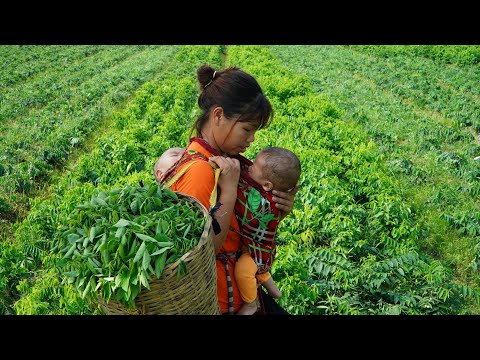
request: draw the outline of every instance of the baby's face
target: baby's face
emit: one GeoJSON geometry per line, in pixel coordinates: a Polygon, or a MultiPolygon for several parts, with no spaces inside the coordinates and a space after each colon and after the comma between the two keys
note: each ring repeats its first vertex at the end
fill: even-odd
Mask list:
{"type": "Polygon", "coordinates": [[[171,148],[164,152],[160,159],[159,170],[163,173],[166,171],[176,162],[182,157],[183,152],[185,149],[180,148],[176,147],[178,148],[171,148]]]}
{"type": "Polygon", "coordinates": [[[166,172],[173,164],[181,158],[182,154],[182,152],[175,151],[171,151],[163,157],[162,157],[159,169],[162,173],[166,172]]]}
{"type": "Polygon", "coordinates": [[[154,174],[155,178],[159,181],[163,175],[174,163],[180,159],[183,153],[184,149],[182,148],[170,148],[162,154],[160,158],[155,165],[154,174]]]}
{"type": "Polygon", "coordinates": [[[257,156],[253,162],[253,164],[249,167],[248,172],[250,177],[258,183],[261,184],[264,179],[262,170],[264,165],[264,160],[263,156],[259,155],[260,156],[257,156]]]}

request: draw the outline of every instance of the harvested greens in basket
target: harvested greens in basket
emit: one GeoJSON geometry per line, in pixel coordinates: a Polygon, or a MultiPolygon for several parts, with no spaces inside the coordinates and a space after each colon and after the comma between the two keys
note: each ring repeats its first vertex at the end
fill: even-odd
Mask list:
{"type": "MultiPolygon", "coordinates": [[[[193,203],[179,198],[175,192],[154,183],[147,187],[129,185],[93,195],[90,201],[77,207],[71,216],[68,229],[63,233],[60,253],[64,255],[60,263],[65,281],[73,283],[83,296],[94,300],[99,295],[108,302],[111,298],[122,303],[128,307],[134,307],[135,299],[142,287],[150,289],[149,282],[153,277],[160,278],[164,267],[178,260],[187,252],[196,246],[202,234],[207,219],[200,209],[193,203]]],[[[185,261],[181,260],[176,270],[179,277],[188,271],[185,261]]]]}

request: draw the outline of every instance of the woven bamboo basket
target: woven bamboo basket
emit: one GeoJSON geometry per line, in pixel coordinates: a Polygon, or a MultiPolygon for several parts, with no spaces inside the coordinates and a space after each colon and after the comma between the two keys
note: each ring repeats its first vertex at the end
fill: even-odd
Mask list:
{"type": "Polygon", "coordinates": [[[97,299],[106,315],[216,315],[220,313],[217,297],[217,276],[213,243],[212,220],[207,210],[196,198],[180,193],[176,193],[179,198],[193,203],[200,208],[203,214],[207,219],[199,242],[191,251],[187,252],[177,261],[165,267],[159,280],[155,275],[149,283],[150,290],[143,288],[135,299],[135,309],[128,309],[118,302],[111,299],[107,304],[102,298],[97,299]],[[177,278],[176,270],[181,260],[185,261],[187,265],[187,274],[177,278]]]}

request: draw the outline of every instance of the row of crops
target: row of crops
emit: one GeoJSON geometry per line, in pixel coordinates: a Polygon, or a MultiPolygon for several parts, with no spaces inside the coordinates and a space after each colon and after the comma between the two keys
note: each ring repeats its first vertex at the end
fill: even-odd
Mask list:
{"type": "MultiPolygon", "coordinates": [[[[480,155],[480,143],[478,134],[479,102],[478,66],[463,66],[453,63],[445,64],[443,60],[430,57],[411,57],[416,47],[309,46],[285,47],[280,46],[273,49],[275,55],[282,59],[282,63],[310,78],[316,90],[335,100],[347,117],[354,118],[376,143],[389,168],[389,173],[399,180],[398,189],[404,194],[421,230],[417,241],[425,251],[449,264],[453,270],[456,281],[478,286],[478,275],[480,240],[479,214],[480,164],[475,158],[480,155]]],[[[471,47],[470,52],[479,51],[479,47],[471,47]]],[[[460,55],[465,47],[459,47],[460,55]]]]}
{"type": "Polygon", "coordinates": [[[24,314],[82,314],[97,313],[97,309],[79,296],[79,292],[68,281],[64,283],[59,269],[56,265],[62,256],[50,250],[63,240],[64,227],[68,227],[71,214],[76,206],[88,202],[93,194],[102,190],[107,192],[114,187],[122,187],[128,184],[138,185],[140,179],[148,184],[153,178],[153,165],[159,154],[180,141],[185,144],[196,105],[196,86],[194,74],[199,63],[210,63],[220,68],[219,47],[184,47],[169,59],[168,65],[157,74],[155,82],[148,82],[137,91],[135,97],[127,103],[126,109],[112,113],[112,127],[97,138],[97,147],[81,156],[51,188],[53,196],[49,199],[34,201],[28,216],[15,231],[16,243],[5,248],[0,266],[3,292],[16,302],[4,302],[4,312],[24,314]]]}
{"type": "MultiPolygon", "coordinates": [[[[32,56],[24,56],[29,72],[29,77],[3,82],[0,91],[0,134],[2,138],[0,145],[0,211],[14,213],[16,204],[22,200],[21,194],[29,193],[36,184],[45,181],[54,168],[65,161],[74,148],[82,144],[86,136],[96,128],[109,109],[126,99],[141,85],[165,66],[177,50],[176,46],[138,46],[78,47],[74,46],[50,49],[45,47],[34,48],[32,56]],[[46,70],[47,63],[51,66],[46,70]],[[12,197],[11,193],[19,195],[12,197]]],[[[6,46],[6,55],[3,60],[9,65],[3,74],[23,74],[24,68],[21,55],[19,61],[13,62],[18,52],[23,53],[29,51],[6,46]]]]}
{"type": "MultiPolygon", "coordinates": [[[[446,202],[439,202],[426,213],[406,196],[406,189],[413,185],[429,186],[433,174],[409,153],[429,154],[438,148],[420,144],[432,144],[436,140],[442,150],[444,138],[453,146],[461,141],[465,152],[472,140],[462,127],[478,124],[476,108],[453,103],[446,99],[461,99],[460,92],[475,100],[475,84],[467,78],[459,87],[453,79],[442,78],[443,89],[452,89],[450,96],[438,90],[439,104],[417,94],[432,93],[432,85],[422,80],[435,72],[435,62],[420,56],[421,66],[405,55],[399,58],[373,56],[370,49],[343,47],[241,46],[176,46],[172,47],[126,47],[107,50],[90,47],[71,53],[71,64],[111,64],[123,57],[124,73],[92,70],[78,77],[60,65],[55,70],[65,78],[64,87],[54,89],[54,79],[44,92],[36,93],[38,104],[16,116],[7,115],[3,122],[28,124],[27,119],[45,119],[58,113],[57,128],[44,125],[52,135],[51,144],[64,136],[68,139],[58,162],[43,157],[50,143],[37,140],[24,145],[23,160],[9,163],[0,159],[7,169],[0,177],[4,189],[19,191],[15,178],[24,176],[26,181],[34,180],[20,165],[34,159],[46,164],[46,173],[66,160],[74,144],[79,147],[100,122],[99,118],[91,123],[91,113],[80,112],[70,118],[57,100],[62,93],[74,108],[89,109],[88,96],[75,96],[87,88],[94,92],[96,100],[108,97],[100,84],[108,88],[125,85],[128,76],[150,71],[154,81],[133,83],[127,88],[135,93],[125,106],[109,115],[110,127],[96,137],[96,145],[73,162],[53,181],[49,191],[51,196],[32,199],[28,216],[14,226],[13,241],[3,241],[0,256],[0,312],[5,313],[30,314],[98,314],[100,309],[81,295],[59,265],[66,244],[74,251],[74,243],[66,243],[65,235],[76,207],[111,189],[153,181],[152,167],[159,154],[171,146],[186,146],[191,125],[197,113],[197,88],[195,72],[199,65],[207,62],[217,68],[236,65],[256,76],[275,108],[275,120],[269,128],[258,132],[255,141],[245,155],[251,158],[266,145],[288,147],[298,155],[302,164],[301,189],[297,195],[294,210],[280,225],[278,254],[272,273],[283,293],[280,303],[292,314],[454,314],[466,312],[480,299],[473,267],[469,276],[458,276],[452,262],[442,261],[449,254],[447,250],[439,257],[423,245],[428,236],[430,214],[446,202]],[[445,111],[443,122],[431,121],[425,125],[422,139],[405,130],[419,124],[415,115],[445,111]],[[393,127],[379,121],[390,110],[393,127]],[[411,77],[423,70],[420,83],[411,77]],[[74,79],[83,79],[86,85],[75,86],[74,79]],[[102,53],[94,63],[87,60],[102,53]],[[472,119],[468,124],[461,119],[468,116],[472,119]],[[149,52],[159,57],[153,62],[149,52]],[[386,103],[373,102],[375,96],[386,103]],[[410,172],[398,170],[410,166],[410,172]]],[[[475,168],[468,168],[463,177],[455,172],[441,172],[470,185],[463,208],[451,204],[451,209],[468,209],[468,197],[475,191],[475,168]]],[[[0,153],[11,148],[19,135],[14,126],[0,129],[12,140],[0,153]]],[[[97,109],[108,112],[118,101],[93,101],[97,109]]],[[[42,54],[35,46],[24,60],[33,65],[42,54]]],[[[5,83],[20,88],[29,82],[19,78],[5,83]]],[[[10,102],[0,108],[13,113],[16,107],[10,102]]],[[[35,74],[49,73],[45,60],[42,66],[35,74]]],[[[5,207],[12,203],[12,197],[4,191],[5,207]]],[[[457,225],[451,221],[449,232],[456,231],[457,225]]],[[[454,169],[446,158],[444,169],[454,169]]],[[[55,54],[45,49],[45,59],[55,54]]],[[[23,130],[33,132],[33,122],[23,130]]]]}

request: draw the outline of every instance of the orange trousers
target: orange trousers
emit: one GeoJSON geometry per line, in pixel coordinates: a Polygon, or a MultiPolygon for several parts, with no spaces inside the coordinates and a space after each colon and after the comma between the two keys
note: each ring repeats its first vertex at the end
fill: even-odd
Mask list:
{"type": "Polygon", "coordinates": [[[252,258],[248,252],[244,252],[237,261],[235,265],[235,276],[237,283],[237,285],[243,301],[246,303],[251,303],[255,301],[257,297],[257,284],[260,285],[271,277],[270,273],[268,272],[261,274],[256,274],[258,268],[255,262],[252,258]]]}

